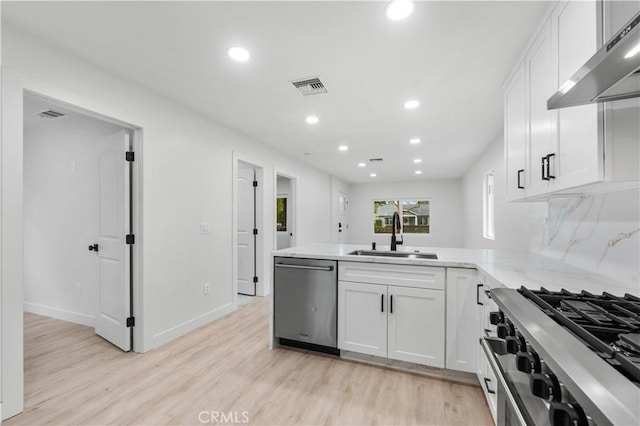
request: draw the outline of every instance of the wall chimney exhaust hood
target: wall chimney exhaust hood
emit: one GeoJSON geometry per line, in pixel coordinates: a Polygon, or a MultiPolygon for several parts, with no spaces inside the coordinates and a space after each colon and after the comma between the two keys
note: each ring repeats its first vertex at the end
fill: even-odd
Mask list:
{"type": "Polygon", "coordinates": [[[640,97],[640,13],[638,13],[567,81],[561,85],[557,92],[547,101],[547,110],[555,109],[592,103],[616,100],[636,97],[640,97]]]}

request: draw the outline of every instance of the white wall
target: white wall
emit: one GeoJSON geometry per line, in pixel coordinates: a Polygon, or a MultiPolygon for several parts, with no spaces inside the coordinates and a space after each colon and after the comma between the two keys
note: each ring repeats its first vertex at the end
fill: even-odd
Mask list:
{"type": "Polygon", "coordinates": [[[373,230],[374,219],[373,201],[388,199],[425,199],[430,200],[430,234],[404,234],[404,244],[410,246],[435,247],[461,247],[464,242],[462,190],[462,181],[457,178],[447,180],[415,181],[382,183],[352,184],[350,188],[350,217],[358,219],[351,221],[349,242],[356,244],[369,244],[374,241],[380,246],[390,246],[390,235],[374,235],[373,230]]]}
{"type": "MultiPolygon", "coordinates": [[[[23,155],[22,104],[23,90],[33,91],[129,123],[142,129],[143,141],[138,156],[142,179],[140,215],[143,224],[136,232],[136,243],[142,254],[140,261],[141,304],[136,323],[136,335],[145,337],[134,342],[137,351],[147,351],[216,318],[232,309],[233,231],[232,192],[234,156],[262,167],[266,176],[273,176],[277,169],[297,178],[298,244],[329,241],[330,195],[330,176],[216,123],[209,118],[176,104],[89,63],[3,25],[2,131],[2,246],[13,248],[2,253],[3,417],[14,415],[22,409],[22,355],[23,213],[23,155]],[[200,222],[211,222],[211,234],[200,235],[200,222]],[[201,289],[204,282],[211,282],[211,294],[205,297],[201,289]]],[[[274,180],[264,179],[264,223],[274,223],[274,180]]],[[[272,227],[264,227],[264,274],[266,292],[270,287],[269,256],[275,237],[272,227]]]]}
{"type": "Polygon", "coordinates": [[[25,311],[46,315],[56,318],[92,326],[97,306],[97,291],[98,259],[96,253],[88,251],[88,246],[96,241],[98,225],[98,182],[97,166],[100,152],[97,142],[105,136],[115,133],[119,128],[111,124],[77,114],[53,120],[43,119],[24,130],[24,295],[25,311]],[[72,163],[76,164],[76,170],[72,170],[72,163]]]}
{"type": "Polygon", "coordinates": [[[529,239],[537,222],[531,220],[543,215],[545,209],[543,203],[511,203],[506,201],[506,192],[503,139],[501,134],[479,157],[465,174],[462,181],[464,221],[464,247],[473,248],[529,249],[530,244],[529,239]],[[483,237],[483,184],[484,174],[490,171],[494,171],[495,240],[490,240],[483,237]]]}

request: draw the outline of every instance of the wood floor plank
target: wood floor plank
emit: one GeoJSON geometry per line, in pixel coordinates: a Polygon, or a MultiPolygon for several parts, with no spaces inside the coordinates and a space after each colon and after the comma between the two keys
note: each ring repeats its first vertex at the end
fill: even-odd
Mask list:
{"type": "Polygon", "coordinates": [[[241,305],[237,311],[146,354],[124,353],[94,334],[94,329],[32,314],[25,314],[25,412],[6,421],[6,425],[73,424],[164,424],[199,425],[201,419],[216,425],[212,415],[221,423],[240,423],[246,420],[256,425],[490,425],[492,420],[480,388],[303,351],[284,349],[268,350],[268,299],[262,298],[241,305]]]}

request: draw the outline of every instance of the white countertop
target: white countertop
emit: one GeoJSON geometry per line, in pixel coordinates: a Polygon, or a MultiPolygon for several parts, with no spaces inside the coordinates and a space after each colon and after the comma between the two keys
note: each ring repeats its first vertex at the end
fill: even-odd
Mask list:
{"type": "MultiPolygon", "coordinates": [[[[551,291],[558,291],[564,289],[574,292],[584,290],[594,293],[608,292],[619,296],[629,293],[640,296],[640,289],[631,287],[627,284],[609,278],[562,262],[544,257],[528,251],[506,250],[446,248],[428,247],[399,247],[398,252],[407,252],[436,253],[439,259],[393,258],[374,256],[356,256],[347,254],[355,250],[370,250],[371,246],[363,245],[331,244],[311,244],[272,252],[273,256],[308,258],[375,263],[402,264],[448,267],[475,268],[487,274],[500,283],[509,288],[519,288],[523,286],[532,289],[543,287],[551,291]]],[[[389,250],[389,246],[378,246],[378,250],[389,250]]]]}

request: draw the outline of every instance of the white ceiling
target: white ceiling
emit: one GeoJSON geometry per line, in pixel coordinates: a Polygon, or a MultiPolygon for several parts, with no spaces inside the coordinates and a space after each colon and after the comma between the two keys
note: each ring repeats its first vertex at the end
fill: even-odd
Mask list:
{"type": "Polygon", "coordinates": [[[548,4],[538,1],[418,2],[412,15],[405,21],[388,21],[383,2],[2,2],[2,19],[27,32],[84,57],[127,78],[205,114],[226,125],[349,182],[391,181],[460,177],[475,159],[502,131],[502,85],[548,4]],[[328,94],[303,97],[289,81],[318,75],[328,88],[328,94]],[[226,56],[226,48],[239,44],[250,49],[252,57],[247,63],[235,63],[226,56]],[[356,163],[375,157],[384,157],[384,163],[358,168],[356,163]],[[416,98],[422,103],[418,110],[404,110],[403,101],[416,98]],[[308,114],[318,115],[320,123],[312,127],[304,121],[308,114]],[[421,145],[408,145],[409,138],[421,137],[421,145]],[[344,143],[350,147],[349,152],[339,152],[336,148],[344,143]],[[415,157],[423,160],[419,167],[411,162],[415,157]],[[420,177],[413,174],[418,168],[424,172],[420,177]]]}

